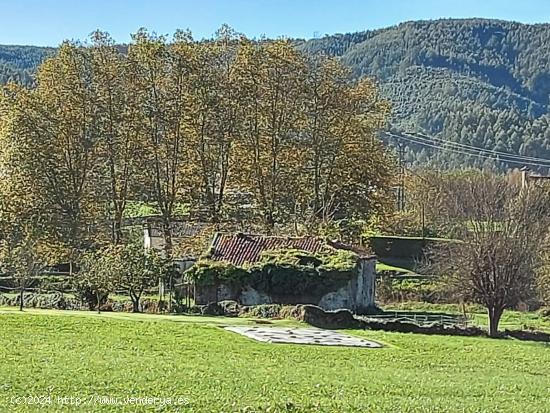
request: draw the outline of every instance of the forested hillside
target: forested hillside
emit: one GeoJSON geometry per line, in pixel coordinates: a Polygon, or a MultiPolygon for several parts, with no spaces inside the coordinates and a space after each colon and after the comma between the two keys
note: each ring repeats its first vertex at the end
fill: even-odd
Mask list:
{"type": "MultiPolygon", "coordinates": [[[[331,36],[302,43],[299,47],[309,53],[323,53],[340,57],[357,77],[374,76],[393,107],[392,129],[399,131],[420,131],[435,137],[496,151],[550,158],[549,100],[550,92],[550,24],[530,25],[492,20],[471,19],[410,22],[378,31],[331,36]]],[[[452,165],[492,163],[490,151],[483,157],[469,156],[464,153],[437,150],[427,146],[408,142],[416,150],[408,152],[409,162],[426,162],[429,158],[452,165]]],[[[470,152],[463,147],[461,152],[470,152]]]]}
{"type": "Polygon", "coordinates": [[[0,84],[4,84],[12,81],[29,86],[33,84],[33,75],[38,65],[43,61],[46,56],[53,53],[55,49],[42,47],[28,46],[10,46],[0,45],[0,84]]]}
{"type": "MultiPolygon", "coordinates": [[[[409,22],[379,30],[331,36],[298,42],[298,47],[309,54],[321,53],[339,57],[356,77],[370,76],[376,79],[393,108],[390,128],[394,131],[419,132],[444,140],[486,149],[481,156],[467,154],[479,152],[458,145],[437,149],[427,145],[431,141],[410,139],[401,141],[411,149],[405,154],[410,164],[432,162],[449,166],[495,164],[496,152],[517,154],[550,159],[550,24],[529,25],[503,21],[475,19],[409,22]]],[[[0,83],[15,80],[27,85],[32,84],[31,72],[52,49],[35,47],[0,46],[0,83]]],[[[519,161],[499,166],[521,167],[519,161]]],[[[532,160],[532,167],[537,168],[537,160],[532,160]]]]}

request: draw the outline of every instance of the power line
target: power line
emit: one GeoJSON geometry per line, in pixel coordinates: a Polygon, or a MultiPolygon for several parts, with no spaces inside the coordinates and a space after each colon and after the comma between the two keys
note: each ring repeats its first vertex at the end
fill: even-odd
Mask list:
{"type": "Polygon", "coordinates": [[[443,147],[432,142],[428,140],[416,137],[405,136],[401,136],[401,138],[413,143],[418,144],[439,150],[445,150],[449,151],[453,153],[461,154],[470,156],[502,162],[511,163],[524,166],[527,165],[541,167],[550,167],[550,165],[548,164],[538,162],[534,162],[520,159],[520,160],[513,158],[504,158],[496,157],[488,153],[473,153],[462,149],[451,147],[443,147]]]}
{"type": "Polygon", "coordinates": [[[411,143],[417,144],[423,146],[428,147],[439,150],[447,150],[451,152],[455,153],[487,159],[503,162],[513,163],[520,165],[528,165],[542,167],[549,167],[550,165],[537,162],[533,162],[521,160],[507,159],[498,159],[493,156],[489,154],[481,153],[474,153],[465,151],[458,148],[449,147],[445,148],[438,145],[431,140],[404,134],[400,135],[396,135],[392,133],[386,132],[386,134],[393,137],[398,139],[402,139],[411,143]]]}
{"type": "Polygon", "coordinates": [[[453,141],[426,135],[421,133],[416,132],[412,133],[405,133],[405,135],[411,136],[420,137],[437,142],[448,144],[452,146],[456,146],[467,149],[479,151],[488,152],[516,159],[521,159],[529,161],[535,161],[546,162],[550,163],[550,160],[542,158],[509,153],[501,151],[493,150],[488,151],[487,149],[482,148],[471,145],[461,143],[453,141]]]}
{"type": "MultiPolygon", "coordinates": [[[[426,143],[431,146],[442,150],[449,150],[453,152],[465,154],[472,156],[476,156],[498,160],[523,164],[532,161],[527,159],[517,158],[513,155],[497,155],[496,157],[489,151],[476,147],[466,148],[454,147],[448,143],[451,141],[439,141],[428,138],[424,138],[404,133],[402,137],[407,137],[418,143],[419,142],[426,143]],[[519,161],[521,162],[514,162],[519,161]]],[[[541,166],[550,166],[543,164],[547,160],[542,160],[542,162],[534,162],[534,164],[541,166]]]]}
{"type": "MultiPolygon", "coordinates": [[[[481,153],[472,153],[462,149],[453,147],[449,147],[445,148],[438,145],[430,139],[423,138],[412,135],[406,134],[397,135],[389,132],[385,132],[386,135],[412,143],[439,150],[447,150],[451,152],[471,156],[503,162],[526,166],[525,165],[550,168],[550,164],[547,164],[539,162],[534,162],[526,160],[516,160],[512,154],[511,159],[499,159],[490,154],[484,153],[486,151],[480,148],[476,149],[483,152],[481,153]]],[[[540,158],[542,161],[550,163],[550,160],[545,160],[540,158]]]]}

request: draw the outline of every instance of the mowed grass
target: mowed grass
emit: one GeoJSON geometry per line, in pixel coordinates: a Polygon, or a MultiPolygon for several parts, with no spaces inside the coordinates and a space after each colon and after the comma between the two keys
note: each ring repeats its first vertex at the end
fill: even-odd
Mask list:
{"type": "Polygon", "coordinates": [[[550,347],[541,344],[506,340],[430,336],[362,331],[348,332],[386,344],[384,349],[337,348],[259,343],[221,329],[221,325],[236,322],[248,324],[254,321],[217,318],[103,314],[34,310],[21,314],[13,310],[0,310],[0,412],[178,412],[397,412],[550,412],[550,347]],[[55,402],[57,396],[88,398],[97,395],[122,398],[135,397],[186,398],[189,403],[184,406],[111,405],[94,403],[79,406],[61,405],[55,402]],[[11,403],[14,396],[45,395],[49,393],[54,398],[51,405],[35,406],[11,403]]]}

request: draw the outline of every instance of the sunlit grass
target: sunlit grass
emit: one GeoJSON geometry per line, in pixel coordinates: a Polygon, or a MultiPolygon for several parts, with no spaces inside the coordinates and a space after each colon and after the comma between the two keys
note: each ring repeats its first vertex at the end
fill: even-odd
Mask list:
{"type": "Polygon", "coordinates": [[[550,348],[541,344],[479,338],[444,337],[362,331],[349,332],[385,343],[384,349],[337,348],[259,343],[221,329],[219,324],[254,323],[250,320],[226,318],[93,313],[31,310],[21,314],[11,308],[0,311],[0,412],[56,412],[60,411],[127,412],[163,411],[218,412],[244,411],[249,412],[471,412],[547,412],[550,393],[550,348]],[[178,409],[168,406],[160,407],[91,405],[61,409],[59,405],[44,406],[14,405],[9,402],[13,396],[49,393],[55,396],[89,396],[98,394],[113,397],[139,396],[186,397],[190,404],[178,409]]]}

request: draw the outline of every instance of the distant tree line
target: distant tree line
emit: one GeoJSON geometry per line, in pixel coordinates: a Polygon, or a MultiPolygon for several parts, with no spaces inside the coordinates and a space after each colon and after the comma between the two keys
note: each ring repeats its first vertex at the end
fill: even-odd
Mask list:
{"type": "Polygon", "coordinates": [[[16,46],[0,45],[0,84],[6,84],[10,82],[14,82],[29,87],[34,84],[34,76],[37,68],[42,62],[46,58],[55,52],[55,48],[28,46],[16,46]]]}

